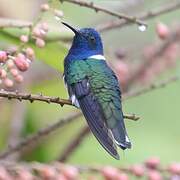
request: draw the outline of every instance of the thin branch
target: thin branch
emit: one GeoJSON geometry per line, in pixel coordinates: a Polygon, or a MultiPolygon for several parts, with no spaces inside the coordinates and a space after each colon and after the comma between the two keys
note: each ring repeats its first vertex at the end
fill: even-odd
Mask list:
{"type": "Polygon", "coordinates": [[[25,21],[12,19],[2,18],[0,18],[0,28],[7,28],[11,27],[16,28],[30,28],[32,26],[32,22],[25,21]]]}
{"type": "Polygon", "coordinates": [[[124,119],[128,119],[131,120],[136,121],[140,119],[140,117],[134,114],[127,114],[129,115],[125,114],[123,115],[124,119]]]}
{"type": "Polygon", "coordinates": [[[45,137],[59,128],[72,121],[76,119],[82,115],[80,112],[76,112],[67,117],[63,118],[49,126],[45,128],[40,129],[37,133],[34,134],[29,136],[14,146],[9,146],[7,150],[0,154],[0,159],[3,159],[7,157],[13,153],[20,151],[30,145],[38,141],[40,138],[45,137]]]}
{"type": "MultiPolygon", "coordinates": [[[[58,97],[55,97],[45,96],[41,94],[40,95],[28,94],[16,92],[11,92],[3,90],[1,90],[0,93],[0,97],[2,97],[10,99],[17,99],[21,101],[24,100],[30,101],[31,103],[35,101],[39,101],[43,102],[50,103],[60,104],[61,106],[66,104],[67,105],[72,105],[71,101],[66,99],[62,99],[58,97]]],[[[140,90],[130,92],[123,94],[123,98],[122,99],[123,101],[134,97],[138,96],[156,89],[164,87],[170,83],[172,83],[178,81],[180,78],[176,76],[174,77],[172,77],[166,80],[161,82],[158,84],[153,83],[149,85],[150,86],[144,88],[140,90]]],[[[139,117],[134,115],[135,114],[124,114],[124,118],[136,121],[137,119],[138,121],[139,117]]]]}
{"type": "MultiPolygon", "coordinates": [[[[180,1],[178,1],[174,3],[170,3],[166,5],[161,7],[154,10],[149,11],[137,16],[137,19],[146,20],[154,18],[154,17],[162,15],[179,9],[180,7],[180,1]]],[[[8,19],[0,18],[0,28],[10,27],[25,28],[27,27],[28,28],[32,26],[32,22],[16,20],[12,19],[8,19]]],[[[119,28],[123,27],[127,25],[131,25],[132,23],[131,21],[123,19],[124,20],[118,21],[120,20],[114,21],[110,21],[106,23],[99,25],[98,25],[96,29],[102,32],[105,31],[117,28],[119,28]]],[[[86,3],[89,5],[91,5],[92,4],[88,2],[84,2],[82,3],[86,3]]],[[[71,1],[69,0],[62,0],[65,1],[71,1]]],[[[71,0],[72,1],[75,3],[75,1],[71,0]]],[[[57,39],[55,38],[54,38],[55,41],[57,39]]],[[[56,38],[58,39],[60,38],[58,37],[56,38]]]]}
{"type": "Polygon", "coordinates": [[[60,156],[58,160],[58,161],[63,162],[65,162],[68,158],[75,150],[82,142],[86,136],[90,133],[90,130],[88,126],[84,126],[86,127],[83,127],[77,135],[68,145],[60,156]]]}
{"type": "Polygon", "coordinates": [[[172,77],[166,80],[161,82],[158,84],[153,83],[147,87],[144,88],[140,90],[129,92],[124,94],[123,96],[123,100],[126,100],[130,98],[136,97],[149,92],[156,89],[162,88],[170,84],[171,83],[175,82],[179,80],[180,80],[180,78],[176,76],[174,77],[172,77]]]}
{"type": "Polygon", "coordinates": [[[54,97],[44,96],[41,94],[38,95],[30,94],[21,93],[17,91],[16,92],[12,92],[3,90],[0,90],[0,97],[8,98],[9,100],[14,99],[18,99],[19,101],[26,100],[30,101],[31,103],[35,101],[39,101],[49,103],[53,103],[58,104],[62,106],[66,104],[67,105],[72,105],[71,101],[66,99],[62,99],[58,97],[54,97]]]}
{"type": "MultiPolygon", "coordinates": [[[[60,97],[55,97],[45,96],[41,94],[38,95],[32,94],[19,93],[18,91],[14,92],[2,90],[0,90],[0,97],[2,97],[6,98],[10,100],[12,99],[16,99],[20,101],[25,100],[30,101],[32,103],[35,101],[39,101],[49,103],[47,104],[53,103],[58,104],[62,106],[65,105],[69,105],[73,106],[71,102],[71,100],[64,99],[58,98],[60,97]]],[[[139,118],[138,116],[134,116],[133,114],[133,117],[130,113],[130,115],[126,114],[125,116],[124,114],[124,118],[134,120],[140,119],[139,118]]]]}
{"type": "MultiPolygon", "coordinates": [[[[22,177],[18,179],[24,179],[26,178],[24,177],[31,177],[26,179],[58,179],[57,178],[59,174],[66,176],[60,176],[61,178],[59,179],[63,179],[68,176],[67,171],[74,172],[72,173],[71,174],[71,179],[82,179],[79,175],[86,173],[89,175],[89,173],[96,173],[103,175],[104,178],[106,176],[104,175],[105,169],[109,169],[109,170],[113,169],[113,167],[118,171],[119,169],[119,173],[126,173],[132,177],[145,177],[147,180],[147,172],[152,170],[157,172],[162,173],[162,177],[165,177],[165,174],[168,175],[165,179],[169,179],[170,175],[171,175],[177,178],[179,173],[179,169],[175,168],[178,170],[173,171],[171,167],[178,167],[179,163],[171,163],[166,166],[164,166],[160,163],[159,163],[153,167],[153,166],[147,164],[147,162],[152,159],[150,158],[139,164],[133,164],[126,166],[121,165],[117,166],[113,166],[101,165],[89,165],[91,166],[85,165],[70,165],[58,162],[45,163],[35,162],[19,162],[1,161],[0,166],[1,164],[1,177],[12,177],[10,178],[0,178],[3,179],[17,179],[19,178],[17,177],[22,177]],[[78,171],[73,171],[73,170],[77,170],[78,171]],[[71,168],[74,167],[73,169],[71,168]],[[138,172],[140,173],[135,173],[138,172]]],[[[87,179],[91,179],[92,174],[90,174],[89,178],[87,179]]],[[[94,176],[97,178],[100,176],[94,176]]],[[[82,177],[86,177],[88,176],[84,176],[82,177]]],[[[108,170],[106,171],[109,172],[108,170]]]]}
{"type": "MultiPolygon", "coordinates": [[[[151,19],[157,16],[158,16],[174,11],[179,9],[180,7],[180,1],[178,1],[174,3],[168,3],[170,4],[161,7],[154,10],[149,11],[137,16],[138,19],[145,20],[151,19]]],[[[124,27],[125,26],[133,24],[129,21],[125,20],[118,21],[120,20],[115,20],[117,21],[110,21],[106,23],[98,25],[97,27],[97,31],[98,30],[102,32],[113,29],[118,28],[124,27]]]]}
{"type": "Polygon", "coordinates": [[[135,23],[139,25],[147,26],[148,25],[137,18],[133,16],[129,16],[124,14],[115,12],[110,10],[96,5],[92,2],[90,2],[79,0],[60,0],[61,2],[65,2],[63,1],[75,4],[86,7],[92,9],[93,9],[97,12],[100,11],[105,13],[119,18],[120,19],[124,19],[129,22],[131,23],[135,23]]]}

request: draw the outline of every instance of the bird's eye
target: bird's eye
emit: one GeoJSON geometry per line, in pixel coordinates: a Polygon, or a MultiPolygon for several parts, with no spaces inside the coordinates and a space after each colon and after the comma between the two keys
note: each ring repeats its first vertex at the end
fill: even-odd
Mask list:
{"type": "Polygon", "coordinates": [[[94,44],[95,40],[95,37],[94,36],[90,36],[90,38],[89,38],[91,42],[93,42],[94,44]]]}

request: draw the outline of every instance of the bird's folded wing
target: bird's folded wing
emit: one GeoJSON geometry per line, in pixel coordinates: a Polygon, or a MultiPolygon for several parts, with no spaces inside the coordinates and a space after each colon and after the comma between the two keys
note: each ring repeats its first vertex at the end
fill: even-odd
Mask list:
{"type": "Polygon", "coordinates": [[[108,129],[105,123],[103,115],[102,110],[96,98],[91,91],[89,85],[88,79],[84,79],[79,82],[72,85],[72,89],[79,103],[81,109],[84,115],[91,130],[97,139],[105,149],[105,150],[111,154],[114,158],[119,159],[119,156],[116,149],[116,146],[113,139],[111,131],[108,129]]]}

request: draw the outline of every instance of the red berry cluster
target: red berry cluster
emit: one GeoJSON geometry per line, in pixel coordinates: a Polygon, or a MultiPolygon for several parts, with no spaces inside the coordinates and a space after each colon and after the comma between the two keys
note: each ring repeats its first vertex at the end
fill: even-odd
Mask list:
{"type": "Polygon", "coordinates": [[[78,169],[72,166],[68,165],[64,165],[58,164],[55,166],[46,165],[42,165],[37,163],[32,168],[27,168],[23,166],[19,166],[14,168],[15,169],[6,169],[5,167],[1,166],[0,169],[0,179],[3,180],[12,180],[16,179],[21,180],[33,180],[37,179],[48,180],[78,180],[79,173],[78,169]]]}
{"type": "Polygon", "coordinates": [[[68,165],[57,164],[55,168],[50,166],[45,165],[37,167],[35,170],[37,171],[37,173],[41,178],[42,179],[49,179],[66,180],[74,180],[78,179],[79,173],[78,169],[75,167],[68,165]]]}
{"type": "Polygon", "coordinates": [[[19,83],[20,83],[24,80],[23,79],[22,73],[28,70],[29,67],[31,63],[34,58],[34,52],[32,48],[29,47],[25,49],[26,50],[22,53],[17,53],[14,55],[10,55],[8,52],[0,50],[0,84],[2,84],[7,88],[11,88],[12,86],[13,88],[14,82],[19,83]]]}
{"type": "MultiPolygon", "coordinates": [[[[48,30],[49,32],[49,27],[47,22],[39,22],[41,23],[37,23],[35,27],[33,28],[32,32],[32,36],[35,40],[35,43],[37,47],[42,48],[44,47],[46,43],[45,42],[45,38],[47,34],[48,30]]],[[[44,3],[46,4],[42,4],[41,7],[40,6],[42,12],[44,13],[48,11],[52,11],[54,15],[58,20],[62,18],[63,16],[63,12],[59,10],[50,8],[48,4],[44,3]]],[[[26,37],[25,40],[27,39],[26,37]]]]}
{"type": "MultiPolygon", "coordinates": [[[[42,22],[42,23],[37,24],[32,31],[32,36],[35,38],[36,42],[36,46],[40,48],[43,48],[45,45],[45,41],[44,39],[49,29],[48,24],[46,22],[42,22]]],[[[55,9],[51,9],[48,4],[42,4],[41,7],[41,11],[44,12],[48,11],[52,11],[54,15],[58,20],[62,18],[63,16],[63,12],[59,10],[55,9]]]]}
{"type": "Polygon", "coordinates": [[[147,180],[163,180],[164,178],[172,180],[179,180],[180,178],[180,163],[174,163],[170,164],[167,168],[163,168],[160,166],[160,162],[159,158],[155,157],[151,157],[153,158],[150,158],[142,164],[133,165],[128,168],[117,168],[110,166],[103,167],[101,170],[101,173],[105,180],[126,180],[130,179],[130,177],[134,176],[137,178],[146,177],[147,180]]]}
{"type": "Polygon", "coordinates": [[[0,166],[0,179],[5,180],[11,180],[15,179],[24,180],[29,180],[40,179],[45,180],[49,179],[62,180],[75,180],[82,179],[81,177],[87,177],[83,179],[91,180],[96,180],[100,178],[100,177],[106,180],[127,180],[131,179],[135,177],[137,178],[141,178],[149,180],[161,180],[165,179],[174,180],[180,180],[180,163],[173,163],[166,167],[164,167],[160,164],[160,160],[156,157],[153,157],[148,159],[144,163],[132,165],[128,167],[121,167],[105,166],[100,168],[98,167],[82,167],[84,166],[77,167],[56,162],[49,165],[45,164],[36,163],[29,166],[28,165],[18,165],[18,167],[11,166],[7,168],[4,166],[0,166]]]}
{"type": "MultiPolygon", "coordinates": [[[[43,21],[44,22],[39,22],[35,23],[31,33],[33,39],[35,39],[35,43],[37,47],[42,48],[46,45],[45,40],[47,34],[49,30],[49,28],[48,23],[43,21]]],[[[42,4],[40,8],[43,13],[44,13],[48,11],[53,11],[54,16],[59,19],[63,17],[63,12],[59,10],[55,9],[51,9],[48,4],[42,4]]],[[[27,43],[29,40],[28,36],[26,35],[22,35],[20,38],[20,39],[23,43],[27,43]]],[[[40,17],[39,20],[41,19],[40,17]]]]}
{"type": "Polygon", "coordinates": [[[37,163],[28,165],[28,164],[24,165],[6,166],[0,166],[0,179],[5,180],[19,179],[20,180],[32,180],[36,179],[49,180],[53,179],[58,180],[76,180],[80,179],[95,180],[99,179],[112,180],[123,180],[136,179],[159,180],[167,179],[172,180],[180,180],[180,163],[173,163],[167,166],[168,167],[163,167],[160,162],[159,158],[153,157],[143,162],[145,163],[132,165],[128,167],[121,167],[105,166],[100,168],[98,167],[84,167],[82,166],[76,167],[59,163],[53,163],[49,165],[37,163]]]}
{"type": "MultiPolygon", "coordinates": [[[[6,86],[4,87],[9,88],[13,87],[13,86],[15,82],[20,83],[23,81],[23,77],[22,73],[28,70],[29,66],[33,59],[35,59],[35,54],[33,49],[29,47],[26,47],[26,43],[28,43],[30,38],[31,38],[35,39],[35,43],[37,47],[42,48],[46,45],[45,40],[47,33],[49,29],[47,22],[42,21],[40,22],[41,18],[42,17],[40,17],[37,22],[34,23],[32,29],[31,27],[29,35],[22,34],[19,38],[21,43],[19,47],[20,48],[16,48],[11,52],[10,53],[4,50],[0,50],[0,87],[6,86]]],[[[63,12],[59,10],[50,8],[48,4],[42,4],[40,8],[43,13],[47,11],[52,11],[56,18],[60,18],[63,16],[63,12]]]]}
{"type": "Polygon", "coordinates": [[[103,167],[101,170],[102,176],[105,178],[103,179],[110,180],[128,180],[128,175],[126,173],[122,172],[117,168],[110,166],[105,166],[107,167],[103,167]]]}

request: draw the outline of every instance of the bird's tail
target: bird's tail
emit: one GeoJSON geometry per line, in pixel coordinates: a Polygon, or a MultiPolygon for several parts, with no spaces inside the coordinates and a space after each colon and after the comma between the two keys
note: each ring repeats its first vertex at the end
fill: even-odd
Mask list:
{"type": "Polygon", "coordinates": [[[123,115],[121,112],[121,116],[117,122],[116,126],[111,129],[111,131],[115,140],[116,144],[124,150],[124,149],[131,148],[131,143],[127,134],[127,133],[124,123],[123,115]]]}

